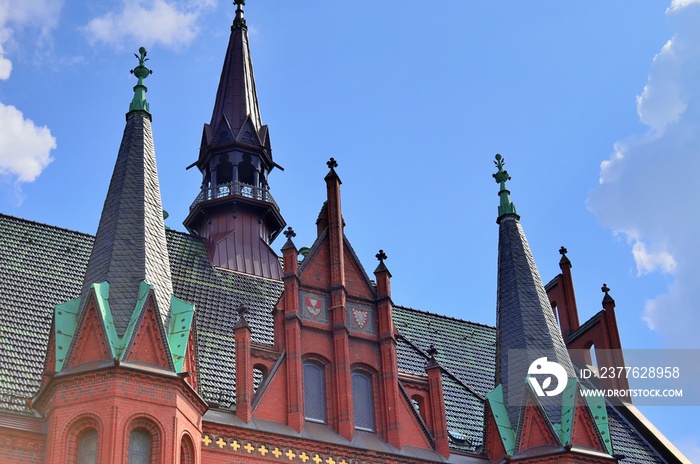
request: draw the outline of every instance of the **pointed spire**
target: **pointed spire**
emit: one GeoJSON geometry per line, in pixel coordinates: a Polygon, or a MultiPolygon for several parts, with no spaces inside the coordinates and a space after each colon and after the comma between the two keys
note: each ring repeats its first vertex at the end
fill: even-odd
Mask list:
{"type": "Polygon", "coordinates": [[[138,301],[142,280],[154,287],[157,305],[164,322],[167,318],[173,291],[166,243],[164,222],[153,141],[150,116],[145,98],[145,87],[142,80],[151,73],[144,65],[146,52],[142,47],[140,51],[139,66],[133,71],[139,81],[131,111],[127,115],[127,121],[88,265],[83,285],[82,302],[84,306],[90,286],[94,283],[109,282],[109,302],[116,331],[120,337],[125,331],[138,301]]]}
{"type": "MultiPolygon", "coordinates": [[[[530,365],[537,359],[547,358],[547,362],[555,362],[562,366],[568,376],[574,376],[573,367],[558,325],[519,219],[505,189],[505,181],[510,178],[503,168],[502,156],[496,155],[498,173],[494,176],[501,185],[501,206],[499,212],[498,288],[497,293],[497,356],[496,383],[503,386],[505,400],[511,423],[517,428],[530,365]]],[[[552,423],[559,422],[561,414],[561,398],[545,397],[540,399],[552,423]]]]}
{"type": "Polygon", "coordinates": [[[216,134],[220,129],[222,124],[228,124],[232,137],[236,137],[248,118],[261,140],[261,144],[265,144],[263,126],[258,101],[248,39],[247,28],[243,13],[244,0],[235,0],[236,11],[218,89],[214,108],[210,124],[213,138],[216,139],[216,134]]]}
{"type": "Polygon", "coordinates": [[[137,84],[133,87],[134,95],[127,114],[127,119],[133,111],[144,111],[151,119],[150,110],[150,106],[146,99],[147,88],[144,84],[144,79],[148,77],[153,71],[145,66],[145,62],[149,60],[146,56],[148,51],[143,47],[139,47],[139,55],[134,54],[139,61],[139,65],[130,72],[138,78],[137,84]]]}
{"type": "Polygon", "coordinates": [[[496,154],[494,163],[498,168],[498,172],[492,175],[500,186],[500,192],[499,190],[500,204],[498,210],[498,214],[497,223],[500,223],[501,219],[506,216],[512,216],[518,219],[521,218],[517,215],[515,207],[509,197],[510,192],[506,187],[506,182],[511,179],[507,171],[503,169],[505,162],[504,158],[500,154],[496,154]]]}

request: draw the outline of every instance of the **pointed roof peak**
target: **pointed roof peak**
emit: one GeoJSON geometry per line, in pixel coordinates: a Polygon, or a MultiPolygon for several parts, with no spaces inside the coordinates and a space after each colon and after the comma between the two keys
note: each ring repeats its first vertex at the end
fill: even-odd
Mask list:
{"type": "Polygon", "coordinates": [[[116,334],[122,336],[126,331],[137,303],[142,297],[139,283],[146,282],[153,287],[159,312],[164,323],[168,319],[173,289],[165,235],[165,229],[151,125],[151,118],[145,98],[145,87],[142,82],[151,72],[146,66],[146,50],[142,47],[138,56],[139,64],[133,72],[139,80],[135,88],[135,94],[126,123],[91,254],[84,279],[81,305],[85,305],[91,284],[106,282],[110,283],[109,300],[116,334]]]}
{"type": "Polygon", "coordinates": [[[218,88],[210,125],[214,136],[225,116],[234,137],[238,135],[249,117],[257,136],[260,137],[263,125],[258,102],[245,18],[243,10],[246,0],[235,0],[236,9],[218,88]]]}
{"type": "Polygon", "coordinates": [[[139,47],[139,54],[133,54],[139,61],[138,66],[130,71],[134,76],[138,78],[137,84],[133,87],[134,92],[134,96],[128,110],[127,117],[136,111],[141,111],[146,113],[150,120],[151,116],[150,111],[150,106],[146,99],[147,88],[144,84],[144,80],[154,72],[147,67],[144,63],[150,59],[146,58],[147,50],[143,47],[139,47]]]}
{"type": "Polygon", "coordinates": [[[492,175],[496,181],[500,186],[499,196],[500,198],[500,204],[498,208],[498,214],[497,223],[500,223],[501,219],[507,216],[511,216],[519,219],[520,217],[517,213],[514,205],[510,199],[510,192],[506,187],[506,182],[511,179],[511,178],[507,171],[503,169],[506,160],[500,154],[496,154],[494,163],[498,169],[498,171],[492,175]]]}

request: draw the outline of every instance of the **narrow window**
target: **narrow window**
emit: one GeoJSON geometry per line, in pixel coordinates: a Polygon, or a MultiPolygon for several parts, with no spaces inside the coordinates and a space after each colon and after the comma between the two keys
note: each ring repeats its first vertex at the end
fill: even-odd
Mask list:
{"type": "Polygon", "coordinates": [[[363,430],[375,431],[374,413],[372,387],[372,381],[371,377],[364,373],[360,372],[352,372],[352,378],[355,428],[363,430]]]}
{"type": "Polygon", "coordinates": [[[188,436],[183,436],[181,443],[180,458],[180,464],[194,464],[194,449],[193,445],[191,441],[188,436]]]}
{"type": "Polygon", "coordinates": [[[308,420],[326,423],[326,404],[325,399],[326,395],[325,386],[325,375],[323,367],[315,363],[304,363],[303,370],[305,417],[308,420]]]}
{"type": "Polygon", "coordinates": [[[135,430],[130,433],[129,452],[129,457],[128,464],[150,464],[151,448],[151,439],[148,434],[141,430],[135,430]]]}
{"type": "Polygon", "coordinates": [[[80,437],[78,448],[78,464],[97,464],[98,440],[98,432],[94,429],[90,429],[80,437]]]}

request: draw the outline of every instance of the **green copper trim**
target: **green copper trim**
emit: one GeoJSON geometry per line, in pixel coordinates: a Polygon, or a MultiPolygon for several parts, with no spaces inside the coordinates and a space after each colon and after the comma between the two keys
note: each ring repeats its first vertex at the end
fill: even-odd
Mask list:
{"type": "Polygon", "coordinates": [[[487,394],[486,397],[498,428],[501,440],[507,455],[511,456],[515,453],[516,438],[515,433],[511,424],[505,404],[502,384],[499,384],[496,388],[487,394]]]}
{"type": "Polygon", "coordinates": [[[77,327],[80,304],[80,297],[58,305],[54,308],[54,324],[55,346],[55,371],[59,372],[62,370],[69,348],[71,344],[77,327]]]}
{"type": "MultiPolygon", "coordinates": [[[[613,450],[610,432],[606,401],[603,397],[591,395],[587,395],[585,398],[592,416],[605,445],[607,452],[612,455],[613,454],[613,450]]],[[[589,391],[593,390],[585,389],[589,391]]]]}
{"type": "MultiPolygon", "coordinates": [[[[94,294],[98,313],[102,321],[112,358],[121,361],[132,338],[145,307],[149,294],[155,290],[153,286],[145,281],[141,281],[135,307],[123,336],[119,337],[116,330],[109,302],[109,292],[110,286],[109,282],[93,283],[90,287],[94,294]]],[[[194,315],[194,306],[171,296],[171,310],[172,314],[168,336],[168,344],[171,350],[173,360],[178,373],[183,368],[186,345],[178,341],[183,337],[187,338],[192,327],[194,315]]],[[[74,337],[79,318],[80,298],[55,306],[56,372],[60,372],[64,366],[66,355],[74,337]]]]}
{"type": "Polygon", "coordinates": [[[147,88],[144,84],[144,79],[148,77],[153,72],[145,66],[145,62],[148,61],[146,48],[140,46],[139,51],[139,55],[134,54],[138,60],[139,58],[139,65],[130,72],[138,78],[137,84],[134,87],[134,96],[130,105],[128,115],[133,112],[138,111],[145,112],[150,117],[150,106],[146,99],[147,88]]]}
{"type": "Polygon", "coordinates": [[[195,306],[171,295],[171,314],[169,328],[167,336],[168,338],[168,343],[172,356],[174,366],[177,373],[181,373],[183,369],[186,351],[189,338],[193,326],[195,311],[195,306]]]}
{"type": "Polygon", "coordinates": [[[578,379],[574,377],[568,377],[567,385],[562,395],[562,411],[561,418],[562,422],[559,431],[558,430],[561,443],[565,446],[571,444],[573,425],[575,406],[578,389],[578,379]]]}
{"type": "Polygon", "coordinates": [[[498,172],[492,175],[500,186],[499,196],[500,198],[500,204],[498,208],[498,216],[497,223],[499,223],[502,218],[506,216],[512,216],[519,220],[520,216],[516,213],[516,209],[510,198],[510,192],[506,187],[506,182],[511,179],[507,171],[503,169],[505,162],[504,158],[500,154],[496,154],[494,164],[498,167],[498,172]]]}

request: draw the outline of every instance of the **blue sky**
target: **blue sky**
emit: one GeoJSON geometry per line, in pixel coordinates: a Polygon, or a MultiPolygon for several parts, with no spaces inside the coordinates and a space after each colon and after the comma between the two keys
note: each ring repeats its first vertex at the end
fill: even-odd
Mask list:
{"type": "MultiPolygon", "coordinates": [[[[694,265],[700,258],[694,174],[700,170],[700,28],[699,0],[558,2],[385,0],[371,3],[249,0],[246,9],[262,117],[270,127],[274,159],[286,169],[270,176],[272,191],[301,246],[313,243],[316,217],[324,198],[325,161],[333,155],[339,162],[347,236],[370,272],[375,266],[374,254],[381,247],[388,253],[395,303],[485,323],[495,323],[498,187],[492,178],[494,154],[503,153],[512,179],[509,186],[544,282],[558,274],[559,246],[566,245],[572,262],[581,320],[586,320],[600,309],[602,282],[608,283],[615,301],[624,348],[698,348],[700,281],[694,265]]],[[[137,64],[133,54],[142,44],[148,48],[154,74],[147,80],[164,207],[170,212],[169,227],[179,229],[201,180],[198,172],[183,169],[197,158],[203,123],[209,120],[233,13],[230,2],[179,0],[116,0],[112,1],[0,0],[0,212],[90,233],[95,233],[135,81],[128,71],[137,64]]],[[[642,411],[692,459],[700,462],[700,430],[680,426],[690,409],[650,407],[642,411]]]]}

